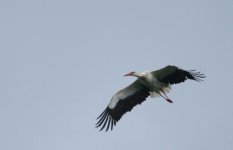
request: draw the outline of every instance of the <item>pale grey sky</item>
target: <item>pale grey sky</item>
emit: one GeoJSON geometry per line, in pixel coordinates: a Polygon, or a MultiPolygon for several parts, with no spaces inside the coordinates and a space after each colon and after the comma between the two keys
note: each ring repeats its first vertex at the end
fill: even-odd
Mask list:
{"type": "Polygon", "coordinates": [[[42,0],[38,1],[26,0],[0,0],[0,7],[0,104],[0,150],[93,150],[97,149],[106,150],[132,149],[137,150],[145,149],[174,150],[233,150],[233,91],[233,69],[233,0],[160,0],[156,1],[148,0],[141,1],[135,0],[114,1],[110,0],[93,1],[89,0],[42,0]],[[178,66],[184,69],[196,69],[206,74],[207,78],[201,84],[190,80],[183,84],[173,86],[173,90],[168,95],[175,102],[171,105],[161,98],[150,99],[136,107],[122,118],[112,132],[100,132],[95,128],[96,118],[105,108],[115,92],[133,82],[134,78],[124,78],[122,75],[130,71],[141,71],[158,69],[169,64],[178,66]]]}

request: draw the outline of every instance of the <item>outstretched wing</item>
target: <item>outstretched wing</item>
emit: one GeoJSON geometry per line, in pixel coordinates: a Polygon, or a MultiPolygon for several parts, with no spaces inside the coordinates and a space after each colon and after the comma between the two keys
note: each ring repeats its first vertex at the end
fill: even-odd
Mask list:
{"type": "Polygon", "coordinates": [[[134,106],[141,103],[146,100],[146,98],[150,95],[149,93],[149,89],[142,85],[139,80],[137,80],[124,89],[121,90],[114,95],[111,100],[108,106],[97,119],[98,119],[98,122],[96,123],[96,127],[101,127],[100,131],[104,129],[106,126],[106,132],[111,126],[111,130],[114,128],[112,127],[116,125],[116,124],[126,112],[128,112],[132,110],[134,106]]]}
{"type": "Polygon", "coordinates": [[[191,70],[187,71],[179,68],[175,66],[170,66],[170,65],[156,71],[153,71],[152,74],[161,82],[163,82],[169,84],[177,84],[183,82],[188,79],[194,80],[197,81],[202,81],[203,78],[205,78],[204,74],[203,74],[199,72],[195,72],[195,70],[191,70]]]}

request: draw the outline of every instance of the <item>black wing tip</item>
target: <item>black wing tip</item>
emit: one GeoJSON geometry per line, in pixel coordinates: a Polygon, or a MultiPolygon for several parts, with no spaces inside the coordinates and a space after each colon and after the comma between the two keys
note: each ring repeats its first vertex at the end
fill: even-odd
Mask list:
{"type": "Polygon", "coordinates": [[[99,128],[101,129],[98,131],[102,131],[106,126],[105,132],[107,132],[109,130],[113,130],[113,128],[116,124],[117,121],[113,119],[109,113],[109,108],[106,108],[100,115],[97,119],[99,121],[95,124],[96,126],[94,127],[99,128]]]}
{"type": "Polygon", "coordinates": [[[110,109],[108,106],[100,115],[97,119],[98,121],[96,124],[96,128],[100,127],[100,131],[102,131],[106,126],[106,132],[111,129],[112,131],[113,129],[113,128],[116,124],[122,117],[125,113],[131,111],[135,105],[140,104],[144,101],[145,101],[148,96],[150,95],[149,93],[149,89],[145,88],[144,88],[132,95],[123,100],[120,100],[117,105],[116,108],[110,109]]]}
{"type": "Polygon", "coordinates": [[[189,73],[190,77],[188,75],[187,78],[194,80],[198,82],[205,81],[203,79],[207,77],[202,73],[200,71],[196,71],[196,69],[192,70],[188,70],[187,72],[189,73]]]}

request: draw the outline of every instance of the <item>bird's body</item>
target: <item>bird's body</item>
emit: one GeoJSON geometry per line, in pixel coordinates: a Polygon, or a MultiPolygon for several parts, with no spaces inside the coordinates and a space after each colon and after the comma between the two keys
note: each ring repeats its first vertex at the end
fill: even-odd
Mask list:
{"type": "Polygon", "coordinates": [[[171,87],[168,85],[170,84],[163,83],[158,80],[156,76],[155,76],[150,72],[147,71],[142,73],[141,72],[142,76],[141,78],[138,78],[141,83],[145,86],[152,92],[159,92],[161,90],[165,90],[163,89],[171,87]]]}
{"type": "Polygon", "coordinates": [[[205,76],[199,72],[194,72],[194,70],[186,71],[175,66],[168,66],[159,70],[151,72],[147,71],[142,73],[130,72],[124,76],[134,76],[139,78],[127,87],[117,92],[112,98],[109,104],[102,114],[98,117],[99,121],[97,122],[96,127],[102,126],[100,130],[104,129],[107,124],[106,131],[111,127],[111,130],[125,113],[132,110],[132,108],[138,104],[141,104],[149,95],[153,96],[158,95],[162,97],[169,102],[172,103],[172,101],[167,97],[166,93],[171,89],[170,85],[179,83],[183,82],[187,79],[195,80],[200,82],[205,76]]]}

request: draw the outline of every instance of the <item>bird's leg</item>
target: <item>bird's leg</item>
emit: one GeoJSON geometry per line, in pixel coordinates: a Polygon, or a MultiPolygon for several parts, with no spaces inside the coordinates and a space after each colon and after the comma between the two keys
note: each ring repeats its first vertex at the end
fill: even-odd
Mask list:
{"type": "Polygon", "coordinates": [[[170,103],[173,103],[173,101],[169,98],[168,97],[164,91],[162,89],[161,91],[164,95],[166,98],[164,99],[170,103]]]}
{"type": "Polygon", "coordinates": [[[157,92],[160,96],[170,103],[173,103],[172,100],[169,99],[164,92],[161,92],[165,95],[164,96],[159,92],[157,92]]]}
{"type": "Polygon", "coordinates": [[[164,97],[161,93],[157,92],[160,96],[166,100],[167,98],[164,97]]]}

